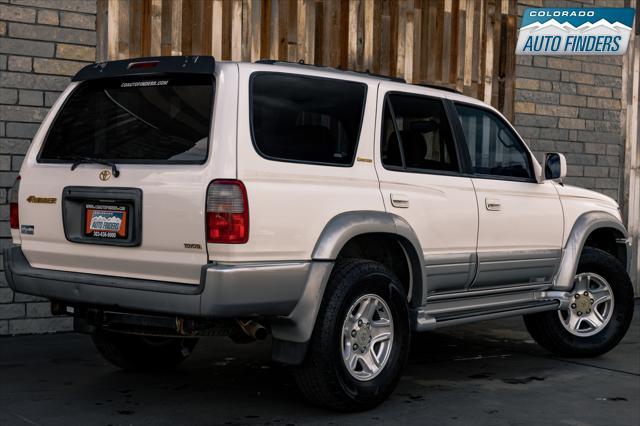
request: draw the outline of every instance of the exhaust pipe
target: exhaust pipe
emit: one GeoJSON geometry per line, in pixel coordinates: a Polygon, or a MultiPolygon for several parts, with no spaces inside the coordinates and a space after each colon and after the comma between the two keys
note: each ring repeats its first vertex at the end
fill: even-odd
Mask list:
{"type": "Polygon", "coordinates": [[[256,322],[251,320],[243,321],[238,319],[237,322],[243,332],[248,336],[256,340],[264,340],[268,335],[268,331],[265,327],[260,324],[256,322]]]}

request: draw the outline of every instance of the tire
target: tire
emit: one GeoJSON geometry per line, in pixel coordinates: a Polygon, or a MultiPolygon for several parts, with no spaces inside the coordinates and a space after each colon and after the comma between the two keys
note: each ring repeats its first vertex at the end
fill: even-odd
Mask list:
{"type": "Polygon", "coordinates": [[[189,338],[157,337],[134,335],[104,331],[99,331],[92,335],[94,345],[104,358],[117,367],[130,371],[140,371],[155,372],[173,369],[190,355],[199,339],[189,338]]]}
{"type": "MultiPolygon", "coordinates": [[[[544,348],[558,355],[570,357],[594,357],[608,352],[618,344],[628,330],[633,316],[634,304],[634,294],[632,284],[621,262],[609,253],[595,248],[585,247],[581,256],[577,270],[576,286],[582,273],[604,278],[609,285],[612,296],[612,306],[608,321],[599,328],[595,327],[590,333],[585,332],[581,335],[572,334],[563,324],[562,315],[557,311],[544,312],[524,316],[524,322],[533,339],[544,348]]],[[[573,298],[577,291],[572,290],[573,298]]]]}
{"type": "Polygon", "coordinates": [[[328,283],[303,364],[294,370],[295,381],[303,395],[313,404],[340,411],[360,411],[370,409],[382,403],[396,387],[407,361],[410,345],[410,330],[409,311],[404,290],[396,276],[378,262],[355,259],[347,259],[336,264],[328,283]],[[345,342],[357,341],[365,342],[360,349],[365,356],[369,356],[369,350],[365,351],[368,346],[388,355],[383,357],[377,372],[370,378],[356,378],[353,374],[362,376],[371,375],[363,361],[358,360],[352,374],[343,360],[343,353],[350,357],[359,358],[357,343],[345,347],[345,342]],[[364,309],[362,328],[351,310],[358,301],[357,309],[364,309]],[[347,315],[351,331],[343,332],[343,325],[347,324],[347,315]],[[384,342],[378,340],[385,333],[392,337],[384,342]],[[366,312],[373,311],[368,322],[366,312]],[[371,305],[371,309],[364,308],[371,305]]]}

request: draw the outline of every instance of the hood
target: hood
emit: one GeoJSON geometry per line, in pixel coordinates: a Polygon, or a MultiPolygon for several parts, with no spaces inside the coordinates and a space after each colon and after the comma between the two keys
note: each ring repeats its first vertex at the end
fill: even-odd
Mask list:
{"type": "Polygon", "coordinates": [[[579,187],[568,185],[557,185],[556,187],[561,198],[576,198],[592,201],[605,207],[613,208],[617,210],[619,206],[617,202],[613,198],[598,192],[579,187]]]}

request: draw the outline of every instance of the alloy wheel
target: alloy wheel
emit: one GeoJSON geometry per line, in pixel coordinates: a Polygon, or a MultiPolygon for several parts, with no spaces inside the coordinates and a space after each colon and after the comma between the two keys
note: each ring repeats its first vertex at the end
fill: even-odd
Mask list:
{"type": "Polygon", "coordinates": [[[562,309],[558,311],[561,322],[567,331],[576,336],[583,337],[588,337],[596,334],[606,327],[612,317],[614,305],[614,297],[611,287],[607,281],[599,275],[590,272],[582,273],[577,275],[574,282],[574,288],[571,294],[569,303],[566,309],[562,309]]]}
{"type": "Polygon", "coordinates": [[[392,349],[394,333],[394,328],[392,315],[388,305],[380,296],[373,294],[368,294],[360,297],[353,303],[347,312],[343,325],[341,338],[342,354],[343,361],[348,372],[357,380],[366,381],[373,379],[383,370],[389,358],[392,349]]]}

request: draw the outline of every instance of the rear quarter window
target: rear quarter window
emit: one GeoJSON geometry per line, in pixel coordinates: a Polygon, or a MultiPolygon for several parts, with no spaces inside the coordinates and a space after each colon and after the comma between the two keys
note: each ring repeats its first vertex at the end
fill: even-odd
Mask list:
{"type": "Polygon", "coordinates": [[[259,154],[268,159],[286,161],[341,166],[349,166],[353,164],[361,126],[367,88],[365,84],[341,80],[280,73],[255,73],[251,80],[251,119],[252,135],[255,147],[259,154]]]}
{"type": "Polygon", "coordinates": [[[207,158],[214,93],[214,81],[212,76],[201,75],[162,76],[114,78],[86,81],[80,84],[66,101],[49,131],[38,158],[39,162],[73,162],[79,159],[99,159],[127,163],[203,163],[207,158]]]}

